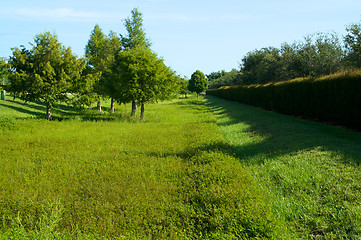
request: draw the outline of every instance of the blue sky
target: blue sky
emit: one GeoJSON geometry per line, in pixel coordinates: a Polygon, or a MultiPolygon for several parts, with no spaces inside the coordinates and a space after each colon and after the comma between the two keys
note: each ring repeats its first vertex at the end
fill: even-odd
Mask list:
{"type": "Polygon", "coordinates": [[[80,57],[84,55],[84,48],[96,23],[107,33],[112,30],[118,33],[126,34],[123,24],[123,19],[128,16],[134,7],[138,7],[143,14],[144,27],[147,35],[153,43],[152,48],[157,54],[165,59],[166,64],[183,76],[190,76],[197,68],[207,74],[224,69],[229,72],[232,68],[238,68],[242,58],[247,52],[264,47],[272,46],[279,47],[284,42],[291,43],[302,40],[304,36],[317,32],[325,32],[334,31],[340,36],[346,35],[345,27],[352,23],[360,23],[361,17],[361,0],[301,0],[297,1],[287,0],[224,0],[220,1],[204,0],[101,0],[63,0],[59,1],[47,0],[0,0],[0,57],[8,57],[12,53],[10,48],[22,45],[29,47],[28,43],[33,41],[34,36],[47,30],[56,33],[60,41],[80,57]]]}

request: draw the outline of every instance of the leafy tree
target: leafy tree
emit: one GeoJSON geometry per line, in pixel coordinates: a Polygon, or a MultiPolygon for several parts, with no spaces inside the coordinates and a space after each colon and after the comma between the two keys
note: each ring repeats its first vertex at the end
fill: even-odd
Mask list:
{"type": "Polygon", "coordinates": [[[274,82],[279,80],[279,76],[281,67],[279,50],[277,48],[270,47],[266,48],[262,48],[261,50],[256,50],[248,53],[242,60],[241,70],[243,74],[242,81],[246,84],[261,84],[269,82],[274,82]]]}
{"type": "Polygon", "coordinates": [[[264,50],[255,50],[246,54],[247,55],[243,57],[242,62],[240,67],[243,74],[243,79],[242,79],[245,84],[254,84],[258,82],[257,76],[260,65],[266,54],[266,49],[262,49],[264,50]]]}
{"type": "Polygon", "coordinates": [[[17,48],[12,48],[13,54],[14,55],[10,57],[9,63],[11,71],[9,78],[10,83],[8,87],[8,90],[12,92],[14,94],[14,98],[17,96],[21,95],[26,96],[26,87],[27,83],[28,73],[32,71],[32,62],[33,60],[31,55],[31,51],[26,49],[23,45],[20,45],[21,49],[17,48]]]}
{"type": "Polygon", "coordinates": [[[107,38],[106,37],[107,43],[107,52],[106,61],[107,65],[100,82],[103,93],[111,98],[111,106],[110,110],[113,114],[114,110],[114,100],[117,99],[119,103],[125,103],[125,100],[120,98],[119,95],[119,91],[117,88],[118,82],[120,81],[119,78],[116,78],[112,71],[112,66],[114,63],[116,54],[121,51],[121,39],[115,32],[111,31],[110,32],[107,38]]]}
{"type": "Polygon", "coordinates": [[[68,98],[68,93],[73,92],[73,86],[76,81],[87,81],[88,77],[82,76],[86,63],[84,59],[78,59],[72,53],[71,49],[63,46],[58,40],[56,35],[46,31],[45,33],[36,35],[34,39],[34,43],[31,50],[27,50],[23,46],[21,50],[17,48],[13,48],[13,57],[12,55],[9,62],[12,72],[10,75],[10,89],[19,93],[23,93],[24,100],[41,100],[45,101],[47,110],[47,119],[52,121],[51,110],[54,103],[68,98]]]}
{"type": "Polygon", "coordinates": [[[6,59],[0,58],[0,91],[3,86],[4,88],[6,84],[7,86],[8,81],[9,71],[9,67],[6,61],[4,60],[6,59]]]}
{"type": "Polygon", "coordinates": [[[197,97],[199,97],[199,94],[207,89],[208,85],[208,80],[205,76],[204,73],[198,70],[196,70],[192,75],[190,80],[189,81],[188,89],[192,92],[196,92],[197,93],[197,97]]]}
{"type": "Polygon", "coordinates": [[[281,82],[283,80],[295,79],[294,78],[307,76],[306,69],[304,69],[303,62],[301,55],[299,54],[301,50],[301,44],[295,42],[294,44],[283,43],[280,50],[281,58],[280,60],[282,68],[281,71],[280,78],[281,82]]]}
{"type": "Polygon", "coordinates": [[[327,75],[341,70],[344,53],[338,37],[333,33],[328,34],[322,33],[318,33],[316,34],[307,36],[304,41],[290,45],[286,43],[282,44],[281,49],[279,49],[272,47],[264,48],[250,52],[242,59],[241,70],[241,78],[243,84],[262,84],[287,80],[299,77],[327,75]]]}
{"type": "Polygon", "coordinates": [[[138,46],[125,50],[118,55],[114,65],[114,71],[122,81],[123,95],[124,98],[135,99],[139,100],[141,104],[141,113],[140,118],[144,121],[145,117],[144,113],[145,111],[144,104],[148,102],[152,102],[160,100],[164,100],[171,97],[173,93],[175,93],[177,89],[177,80],[172,70],[165,66],[163,59],[160,58],[148,48],[144,46],[138,45],[138,46]]]}
{"type": "Polygon", "coordinates": [[[110,31],[108,37],[103,33],[99,25],[95,25],[85,49],[85,54],[87,61],[87,66],[90,72],[95,73],[100,77],[94,86],[93,91],[89,93],[89,97],[94,99],[94,96],[98,101],[97,105],[98,111],[101,111],[100,96],[106,96],[111,98],[111,112],[114,112],[114,96],[117,95],[115,88],[116,80],[111,72],[111,68],[115,58],[116,53],[121,50],[121,40],[114,31],[110,31]]]}
{"type": "Polygon", "coordinates": [[[233,69],[229,72],[228,72],[224,75],[210,82],[208,89],[214,89],[218,88],[222,86],[241,85],[242,82],[241,77],[242,76],[239,70],[235,69],[233,69]]]}
{"type": "Polygon", "coordinates": [[[349,66],[358,68],[361,67],[361,24],[350,24],[346,29],[348,33],[347,34],[344,39],[347,51],[346,61],[349,66]]]}
{"type": "MultiPolygon", "coordinates": [[[[121,37],[121,41],[122,45],[125,50],[140,47],[138,46],[149,48],[151,45],[151,43],[147,37],[143,28],[143,21],[141,12],[136,8],[134,8],[131,12],[131,17],[126,18],[124,24],[127,31],[127,35],[120,35],[121,37]]],[[[137,106],[136,102],[140,99],[132,99],[132,111],[131,115],[134,116],[136,115],[137,106]]]]}
{"type": "Polygon", "coordinates": [[[85,48],[85,57],[87,61],[87,66],[90,72],[98,74],[100,76],[98,82],[97,80],[94,86],[94,90],[88,94],[88,96],[97,99],[97,108],[101,113],[101,106],[100,97],[104,92],[101,85],[102,77],[103,73],[106,71],[108,66],[107,61],[107,55],[108,45],[106,37],[102,31],[102,30],[98,24],[96,24],[91,34],[87,44],[85,48]]]}
{"type": "Polygon", "coordinates": [[[344,53],[341,44],[337,35],[333,33],[328,34],[322,33],[318,33],[304,37],[306,38],[300,47],[299,54],[301,58],[303,68],[306,76],[318,76],[331,74],[341,70],[342,66],[341,64],[344,53]]]}
{"type": "Polygon", "coordinates": [[[142,13],[137,9],[139,8],[134,8],[131,12],[131,17],[126,18],[124,24],[128,34],[126,35],[120,35],[121,37],[122,46],[126,49],[129,49],[134,48],[138,46],[150,47],[151,43],[147,37],[143,28],[143,24],[142,13]]]}
{"type": "Polygon", "coordinates": [[[188,88],[189,80],[186,79],[186,77],[184,78],[180,78],[179,83],[179,92],[180,94],[184,94],[185,96],[185,98],[187,98],[187,94],[191,92],[189,90],[188,88]]]}
{"type": "Polygon", "coordinates": [[[213,72],[207,75],[207,76],[209,83],[210,83],[215,80],[218,79],[227,74],[228,73],[224,70],[220,70],[222,71],[214,72],[213,72]]]}

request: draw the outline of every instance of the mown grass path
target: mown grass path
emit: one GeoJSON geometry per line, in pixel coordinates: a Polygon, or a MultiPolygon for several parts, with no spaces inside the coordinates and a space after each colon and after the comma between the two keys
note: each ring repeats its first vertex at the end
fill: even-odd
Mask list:
{"type": "Polygon", "coordinates": [[[219,130],[215,117],[201,99],[191,98],[151,105],[147,105],[146,124],[128,118],[121,108],[115,110],[120,113],[115,115],[78,110],[61,106],[53,109],[53,117],[58,120],[50,122],[44,120],[43,107],[41,103],[24,103],[18,100],[0,101],[0,131],[2,139],[0,145],[0,239],[100,239],[104,238],[117,239],[215,239],[270,238],[283,235],[284,231],[261,189],[238,160],[234,158],[230,147],[219,130]]]}
{"type": "Polygon", "coordinates": [[[272,204],[273,211],[285,222],[292,238],[297,239],[361,239],[361,169],[359,165],[361,161],[361,133],[345,129],[312,122],[261,110],[234,102],[226,101],[213,97],[207,97],[206,104],[217,117],[217,123],[236,156],[252,174],[265,193],[270,196],[269,200],[272,204]]]}

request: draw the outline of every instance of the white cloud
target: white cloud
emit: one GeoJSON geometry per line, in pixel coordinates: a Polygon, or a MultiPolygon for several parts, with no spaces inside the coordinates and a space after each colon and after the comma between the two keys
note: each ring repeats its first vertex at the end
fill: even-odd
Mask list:
{"type": "Polygon", "coordinates": [[[186,22],[194,20],[191,17],[184,14],[158,14],[156,15],[145,15],[144,18],[146,19],[153,20],[170,21],[175,21],[186,22]]]}
{"type": "Polygon", "coordinates": [[[45,9],[34,9],[24,8],[20,8],[15,10],[15,14],[19,16],[26,17],[34,18],[36,19],[41,18],[39,19],[45,18],[48,20],[56,20],[79,21],[84,21],[98,19],[122,19],[122,16],[117,16],[103,13],[95,12],[79,11],[69,8],[45,9]]]}

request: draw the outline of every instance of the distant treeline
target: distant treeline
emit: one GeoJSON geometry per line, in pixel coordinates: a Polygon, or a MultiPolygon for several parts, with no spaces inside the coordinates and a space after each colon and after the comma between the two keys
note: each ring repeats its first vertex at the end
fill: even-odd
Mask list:
{"type": "Polygon", "coordinates": [[[303,77],[317,77],[351,69],[361,68],[361,23],[347,26],[347,35],[341,38],[335,33],[318,33],[311,35],[305,37],[303,41],[295,42],[293,44],[283,43],[280,48],[271,47],[267,47],[249,52],[242,59],[240,65],[240,70],[233,69],[229,72],[224,71],[214,72],[208,75],[209,83],[209,89],[214,89],[223,86],[261,84],[271,83],[303,77]]]}

